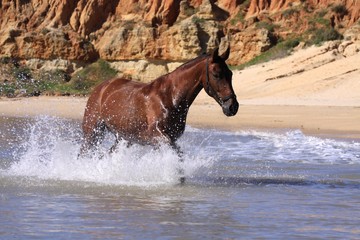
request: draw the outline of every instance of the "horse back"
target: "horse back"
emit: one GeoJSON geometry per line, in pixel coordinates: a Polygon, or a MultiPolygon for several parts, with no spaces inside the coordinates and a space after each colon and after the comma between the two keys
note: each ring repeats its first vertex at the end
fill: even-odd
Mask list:
{"type": "Polygon", "coordinates": [[[100,84],[94,89],[89,98],[90,101],[90,99],[97,102],[97,104],[101,105],[110,97],[121,94],[125,96],[137,89],[141,88],[144,84],[142,83],[123,78],[114,78],[106,81],[100,84]]]}

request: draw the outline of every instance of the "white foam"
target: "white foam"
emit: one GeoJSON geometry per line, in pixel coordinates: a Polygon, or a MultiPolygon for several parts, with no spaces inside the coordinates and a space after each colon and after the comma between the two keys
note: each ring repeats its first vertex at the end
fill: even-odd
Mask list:
{"type": "Polygon", "coordinates": [[[90,156],[78,158],[80,146],[80,135],[73,125],[61,119],[50,117],[38,117],[34,124],[29,125],[28,130],[29,138],[25,140],[22,147],[26,150],[16,156],[18,161],[11,165],[10,169],[7,170],[7,174],[11,175],[36,177],[42,179],[50,179],[84,181],[109,184],[148,186],[167,184],[177,184],[179,180],[179,169],[183,168],[185,172],[185,176],[190,176],[204,165],[212,164],[210,158],[203,158],[199,155],[184,155],[185,163],[180,163],[179,157],[171,147],[167,146],[161,146],[158,150],[151,147],[135,145],[128,147],[126,142],[121,142],[114,153],[109,154],[108,150],[113,140],[112,138],[106,139],[105,144],[100,149],[90,156]]]}
{"type": "Polygon", "coordinates": [[[243,156],[244,158],[263,161],[263,160],[289,163],[294,162],[316,164],[360,164],[360,142],[350,141],[342,141],[334,139],[326,139],[305,135],[299,130],[292,130],[284,133],[265,132],[253,131],[245,131],[237,132],[233,138],[230,147],[228,144],[228,150],[232,155],[243,156]]]}
{"type": "Polygon", "coordinates": [[[150,147],[135,145],[127,147],[125,142],[121,142],[114,154],[108,154],[108,150],[115,139],[108,137],[105,141],[104,145],[95,153],[88,157],[78,158],[81,134],[80,127],[72,122],[52,117],[38,117],[35,121],[28,125],[26,137],[15,154],[15,161],[4,173],[9,175],[34,177],[42,179],[68,180],[75,181],[86,181],[104,184],[110,184],[136,186],[147,186],[177,184],[179,179],[179,168],[184,169],[186,177],[190,179],[200,175],[211,176],[211,172],[221,168],[227,171],[245,168],[244,162],[261,163],[265,162],[314,164],[360,164],[360,143],[330,139],[323,139],[304,135],[300,130],[281,133],[250,131],[243,131],[234,133],[211,130],[201,130],[188,127],[179,144],[184,153],[184,164],[180,163],[178,155],[168,146],[162,146],[156,150],[150,147]]]}

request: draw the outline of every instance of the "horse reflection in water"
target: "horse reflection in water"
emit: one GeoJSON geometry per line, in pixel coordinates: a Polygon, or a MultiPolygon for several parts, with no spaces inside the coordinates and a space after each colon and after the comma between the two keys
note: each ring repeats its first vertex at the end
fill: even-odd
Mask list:
{"type": "MultiPolygon", "coordinates": [[[[186,120],[189,108],[203,87],[207,94],[218,102],[226,116],[234,116],[237,112],[239,106],[232,85],[232,73],[225,62],[229,58],[230,47],[221,56],[216,48],[212,54],[200,56],[184,64],[169,74],[160,77],[147,84],[120,78],[111,79],[102,83],[94,89],[87,102],[82,125],[84,137],[84,142],[80,152],[83,154],[101,143],[107,130],[115,134],[117,140],[111,150],[115,149],[119,140],[124,139],[130,143],[134,143],[158,146],[165,143],[171,145],[181,157],[181,151],[175,143],[185,130],[186,120]]],[[[182,176],[181,181],[185,181],[182,176]]]]}

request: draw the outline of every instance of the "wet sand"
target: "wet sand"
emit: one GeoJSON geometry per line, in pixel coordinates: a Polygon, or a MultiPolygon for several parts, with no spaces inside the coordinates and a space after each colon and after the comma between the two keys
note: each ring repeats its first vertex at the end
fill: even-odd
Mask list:
{"type": "MultiPolygon", "coordinates": [[[[282,129],[299,129],[307,134],[315,135],[334,136],[346,138],[360,138],[360,107],[354,106],[317,106],[273,105],[250,105],[242,104],[241,100],[238,114],[234,117],[227,117],[223,114],[220,106],[209,98],[204,102],[200,96],[191,107],[189,113],[187,123],[192,126],[203,128],[212,128],[235,131],[242,130],[263,129],[276,131],[282,129]]],[[[40,115],[47,115],[81,120],[83,115],[87,98],[69,97],[35,97],[31,98],[11,99],[0,99],[0,116],[27,117],[32,117],[40,115]]]]}
{"type": "MultiPolygon", "coordinates": [[[[252,129],[301,129],[305,134],[328,135],[347,138],[360,138],[360,69],[357,65],[360,61],[360,53],[345,57],[334,51],[327,43],[320,47],[312,47],[300,50],[285,58],[253,66],[240,71],[233,71],[233,87],[240,105],[239,113],[234,117],[229,118],[223,115],[221,107],[203,91],[198,96],[190,109],[187,123],[191,126],[224,129],[234,131],[252,129]]],[[[87,98],[69,97],[42,97],[15,99],[0,98],[0,116],[14,116],[29,117],[39,115],[49,115],[75,119],[82,119],[87,98]]]]}
{"type": "Polygon", "coordinates": [[[360,107],[317,106],[300,106],[262,105],[241,105],[238,114],[234,117],[229,118],[223,115],[220,108],[214,110],[212,106],[200,105],[196,105],[190,110],[189,117],[189,124],[198,127],[208,127],[234,131],[238,130],[259,129],[273,130],[288,129],[299,129],[306,134],[337,137],[344,138],[360,138],[360,107]]]}

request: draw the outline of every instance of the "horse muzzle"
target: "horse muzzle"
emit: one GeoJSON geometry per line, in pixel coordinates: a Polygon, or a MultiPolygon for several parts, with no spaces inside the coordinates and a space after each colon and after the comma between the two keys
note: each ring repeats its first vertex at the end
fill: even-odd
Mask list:
{"type": "Polygon", "coordinates": [[[223,112],[226,116],[234,116],[238,112],[239,104],[237,101],[235,94],[233,97],[227,100],[222,104],[222,108],[223,112]]]}

